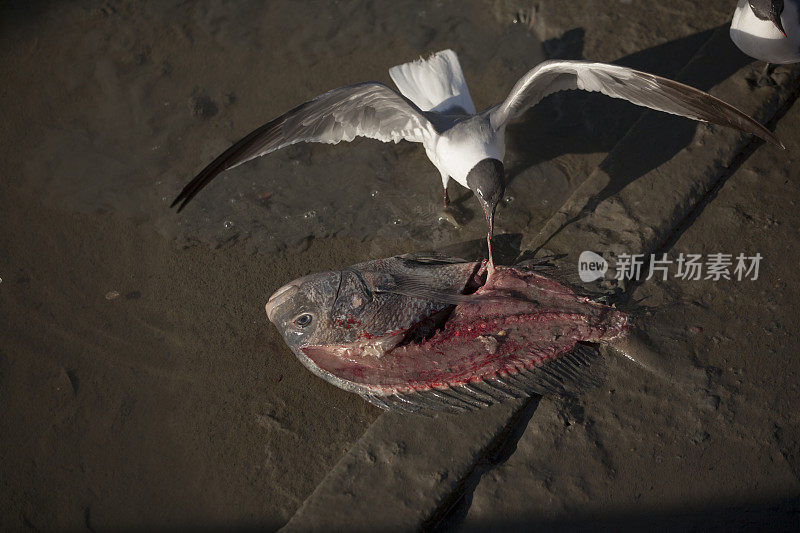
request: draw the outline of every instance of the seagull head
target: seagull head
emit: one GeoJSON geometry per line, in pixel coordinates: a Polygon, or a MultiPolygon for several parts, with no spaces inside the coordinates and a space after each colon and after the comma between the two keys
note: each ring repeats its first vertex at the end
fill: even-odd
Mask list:
{"type": "Polygon", "coordinates": [[[771,21],[786,38],[786,33],[781,20],[781,15],[784,9],[784,0],[749,0],[749,4],[751,9],[758,19],[771,21]]]}
{"type": "MultiPolygon", "coordinates": [[[[493,220],[495,211],[498,204],[502,198],[504,193],[504,170],[503,163],[496,159],[488,158],[480,161],[471,169],[467,175],[466,180],[468,186],[476,196],[481,204],[488,224],[488,237],[490,242],[493,232],[493,220]]],[[[489,250],[491,262],[491,246],[489,250]]]]}

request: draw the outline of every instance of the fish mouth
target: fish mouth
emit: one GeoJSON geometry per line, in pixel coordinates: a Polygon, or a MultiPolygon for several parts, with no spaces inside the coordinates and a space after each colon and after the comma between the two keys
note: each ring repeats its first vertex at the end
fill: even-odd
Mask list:
{"type": "Polygon", "coordinates": [[[299,284],[295,281],[292,282],[281,287],[272,294],[265,305],[265,310],[270,321],[274,323],[274,311],[283,303],[294,295],[299,289],[299,284]]]}

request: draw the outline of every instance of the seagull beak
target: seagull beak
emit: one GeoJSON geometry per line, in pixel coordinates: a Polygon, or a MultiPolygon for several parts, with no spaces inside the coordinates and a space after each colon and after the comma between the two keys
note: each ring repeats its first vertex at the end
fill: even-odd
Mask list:
{"type": "Polygon", "coordinates": [[[782,24],[780,17],[777,17],[772,21],[786,39],[787,35],[782,24]]]}
{"type": "Polygon", "coordinates": [[[487,239],[488,255],[488,265],[487,276],[489,277],[494,273],[495,269],[493,261],[492,248],[493,226],[493,221],[495,208],[482,199],[480,200],[484,211],[485,217],[488,227],[487,239]]]}

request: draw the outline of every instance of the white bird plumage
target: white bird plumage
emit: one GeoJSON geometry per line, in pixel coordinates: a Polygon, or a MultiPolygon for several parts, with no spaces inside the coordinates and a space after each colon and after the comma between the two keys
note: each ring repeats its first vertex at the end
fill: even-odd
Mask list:
{"type": "Polygon", "coordinates": [[[782,64],[800,62],[800,0],[739,0],[734,13],[730,29],[731,38],[738,48],[751,57],[773,64],[782,64]],[[754,6],[760,10],[761,19],[754,10],[754,6]],[[781,29],[775,22],[780,21],[781,29]]]}
{"type": "Polygon", "coordinates": [[[448,49],[434,54],[427,59],[423,58],[390,68],[389,75],[403,96],[415,103],[423,111],[433,111],[445,113],[458,112],[462,113],[475,114],[476,110],[471,98],[465,78],[456,54],[448,49]]]}
{"type": "Polygon", "coordinates": [[[208,183],[221,172],[256,157],[298,142],[336,143],[362,136],[387,142],[404,140],[422,143],[430,160],[440,172],[446,205],[449,178],[475,192],[484,210],[489,228],[490,261],[494,210],[503,194],[504,182],[502,161],[505,153],[505,125],[554,92],[575,89],[598,92],[656,110],[736,128],[782,146],[776,137],[762,125],[737,109],[706,93],[671,80],[620,66],[588,61],[555,60],[543,62],[531,70],[518,81],[505,101],[477,114],[455,51],[444,50],[429,57],[394,67],[389,70],[402,95],[380,83],[368,82],[335,89],[302,104],[252,132],[222,153],[185,186],[173,203],[180,210],[208,183]]]}

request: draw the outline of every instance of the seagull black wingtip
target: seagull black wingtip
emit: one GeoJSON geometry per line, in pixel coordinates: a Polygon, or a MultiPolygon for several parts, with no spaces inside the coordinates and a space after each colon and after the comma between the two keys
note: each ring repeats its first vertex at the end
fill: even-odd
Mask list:
{"type": "Polygon", "coordinates": [[[765,135],[757,135],[765,141],[783,150],[787,150],[786,146],[782,142],[774,133],[764,128],[765,135]]]}

